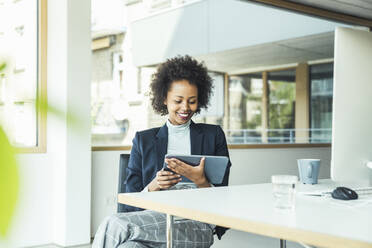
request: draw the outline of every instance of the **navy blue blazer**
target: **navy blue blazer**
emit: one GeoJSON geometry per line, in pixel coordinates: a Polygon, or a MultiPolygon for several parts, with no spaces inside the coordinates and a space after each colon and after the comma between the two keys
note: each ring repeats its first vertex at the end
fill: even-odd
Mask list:
{"type": "MultiPolygon", "coordinates": [[[[140,192],[156,177],[156,173],[163,168],[165,154],[167,153],[168,141],[168,129],[165,123],[162,127],[154,128],[142,131],[136,133],[133,143],[128,166],[126,172],[127,176],[126,181],[126,192],[140,192]]],[[[190,126],[191,150],[191,155],[202,155],[229,156],[226,140],[224,133],[220,126],[207,124],[195,123],[191,121],[190,126]]],[[[228,186],[229,175],[231,163],[230,161],[222,183],[214,186],[228,186]]],[[[216,227],[216,233],[219,239],[220,239],[227,229],[220,227],[216,227]]],[[[126,212],[143,210],[142,209],[129,206],[125,206],[126,212]]]]}

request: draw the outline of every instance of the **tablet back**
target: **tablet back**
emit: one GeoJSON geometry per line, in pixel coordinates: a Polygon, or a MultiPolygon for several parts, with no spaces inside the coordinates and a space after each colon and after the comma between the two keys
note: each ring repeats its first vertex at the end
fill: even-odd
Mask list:
{"type": "MultiPolygon", "coordinates": [[[[168,158],[176,158],[188,164],[193,166],[197,166],[199,164],[202,157],[205,157],[205,174],[209,182],[213,184],[221,184],[227,168],[228,162],[229,161],[228,157],[222,156],[214,156],[192,155],[182,155],[170,154],[166,154],[165,157],[168,158]]],[[[192,181],[185,177],[182,177],[182,182],[190,182],[192,181]]],[[[164,166],[166,167],[166,163],[164,166]]]]}

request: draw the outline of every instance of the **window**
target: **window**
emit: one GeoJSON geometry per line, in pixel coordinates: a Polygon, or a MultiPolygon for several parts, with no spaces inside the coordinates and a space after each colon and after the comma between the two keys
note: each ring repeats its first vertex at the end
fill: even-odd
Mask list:
{"type": "MultiPolygon", "coordinates": [[[[114,146],[131,146],[133,138],[136,132],[142,130],[163,125],[166,120],[166,116],[161,116],[155,113],[152,108],[149,96],[149,86],[151,82],[152,74],[156,71],[156,67],[144,67],[138,68],[137,72],[127,76],[125,83],[115,79],[120,78],[110,73],[111,69],[104,66],[99,66],[99,58],[106,57],[102,62],[107,61],[107,58],[113,48],[108,48],[99,52],[93,50],[93,66],[92,99],[92,140],[93,146],[111,147],[114,146]],[[136,83],[127,84],[128,81],[136,83]]],[[[210,75],[214,80],[215,88],[211,100],[212,106],[207,111],[203,111],[194,117],[195,122],[205,122],[223,125],[223,105],[224,76],[223,74],[211,72],[210,75]]],[[[114,56],[118,53],[114,52],[114,56]]],[[[113,62],[113,69],[115,67],[113,62]]]]}
{"type": "Polygon", "coordinates": [[[2,125],[8,135],[11,142],[14,146],[25,148],[23,151],[28,151],[41,152],[45,150],[45,116],[38,109],[37,100],[45,94],[46,52],[46,0],[37,1],[23,0],[17,1],[2,1],[0,4],[0,62],[4,67],[0,75],[0,117],[2,125]]]}
{"type": "Polygon", "coordinates": [[[215,124],[223,126],[224,116],[224,85],[225,75],[221,73],[215,72],[208,72],[213,81],[213,86],[214,86],[212,94],[210,100],[209,106],[207,110],[201,108],[201,112],[193,117],[193,121],[203,123],[215,124]]]}
{"type": "Polygon", "coordinates": [[[101,145],[110,144],[120,144],[127,132],[128,126],[128,121],[126,115],[127,110],[125,100],[126,87],[123,80],[124,74],[123,55],[121,47],[124,37],[123,32],[111,32],[94,38],[92,42],[92,86],[91,90],[92,96],[91,100],[92,130],[92,143],[101,145]]]}
{"type": "Polygon", "coordinates": [[[228,143],[233,144],[250,144],[261,143],[262,121],[262,104],[263,88],[262,73],[257,73],[255,74],[249,74],[229,77],[229,109],[228,124],[224,127],[226,134],[228,143]]]}
{"type": "Polygon", "coordinates": [[[311,122],[311,130],[310,134],[312,143],[331,143],[332,133],[332,112],[333,90],[333,63],[324,64],[314,65],[310,66],[311,108],[310,106],[311,122]]]}
{"type": "MultiPolygon", "coordinates": [[[[210,72],[214,82],[214,91],[209,109],[193,117],[194,122],[217,124],[222,126],[226,134],[228,145],[277,144],[288,144],[331,143],[332,115],[332,93],[333,63],[322,64],[307,66],[309,78],[310,104],[308,109],[304,109],[306,105],[296,104],[296,96],[303,100],[304,96],[299,94],[295,87],[300,81],[296,73],[297,67],[286,69],[228,76],[228,102],[225,103],[225,74],[210,72]],[[310,115],[310,122],[308,126],[302,126],[302,122],[296,122],[296,108],[305,115],[310,115]],[[227,103],[227,112],[224,111],[227,103]]],[[[106,90],[101,90],[101,94],[106,91],[113,93],[100,103],[99,115],[94,116],[94,122],[93,144],[97,146],[130,146],[136,131],[163,125],[167,118],[154,113],[152,109],[148,93],[151,76],[155,71],[157,67],[143,67],[138,70],[137,76],[138,84],[129,85],[113,81],[105,86],[106,90]],[[140,100],[133,101],[131,95],[136,92],[140,83],[142,92],[140,100]],[[121,85],[114,90],[110,89],[114,84],[121,85]],[[98,123],[107,123],[100,127],[98,123]],[[102,129],[102,135],[97,131],[102,129]]]]}
{"type": "Polygon", "coordinates": [[[299,67],[287,69],[229,76],[229,110],[228,123],[224,127],[229,144],[286,144],[331,143],[332,120],[333,64],[330,63],[307,66],[310,87],[304,91],[310,93],[310,104],[300,104],[300,101],[309,101],[303,93],[299,92],[295,87],[302,83],[303,78],[297,78],[297,71],[299,67]],[[308,125],[298,120],[311,114],[308,125]],[[302,114],[296,118],[296,110],[302,114]],[[305,107],[309,105],[309,109],[305,107]]]}
{"type": "Polygon", "coordinates": [[[267,143],[295,143],[295,108],[296,88],[295,69],[290,70],[283,70],[268,73],[268,97],[269,95],[268,113],[267,138],[267,143]]]}

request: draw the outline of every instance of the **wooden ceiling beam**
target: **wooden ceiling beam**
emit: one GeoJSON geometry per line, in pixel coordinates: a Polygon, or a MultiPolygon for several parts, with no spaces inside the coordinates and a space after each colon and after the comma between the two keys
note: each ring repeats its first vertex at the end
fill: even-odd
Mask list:
{"type": "Polygon", "coordinates": [[[292,11],[300,13],[318,17],[343,23],[348,24],[363,26],[369,27],[371,31],[372,27],[372,20],[360,17],[350,15],[319,8],[303,4],[291,2],[284,0],[242,0],[248,2],[254,2],[275,7],[292,11]]]}

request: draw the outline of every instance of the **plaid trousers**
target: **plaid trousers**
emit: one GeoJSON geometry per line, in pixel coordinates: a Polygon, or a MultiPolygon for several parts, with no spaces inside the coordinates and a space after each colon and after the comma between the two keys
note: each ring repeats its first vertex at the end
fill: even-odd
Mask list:
{"type": "MultiPolygon", "coordinates": [[[[144,211],[123,213],[115,214],[106,218],[99,227],[93,242],[92,248],[161,248],[166,247],[166,216],[165,214],[149,210],[144,211]]],[[[215,226],[197,221],[185,219],[175,219],[173,226],[173,247],[178,248],[209,248],[213,243],[213,230],[215,226]]]]}

